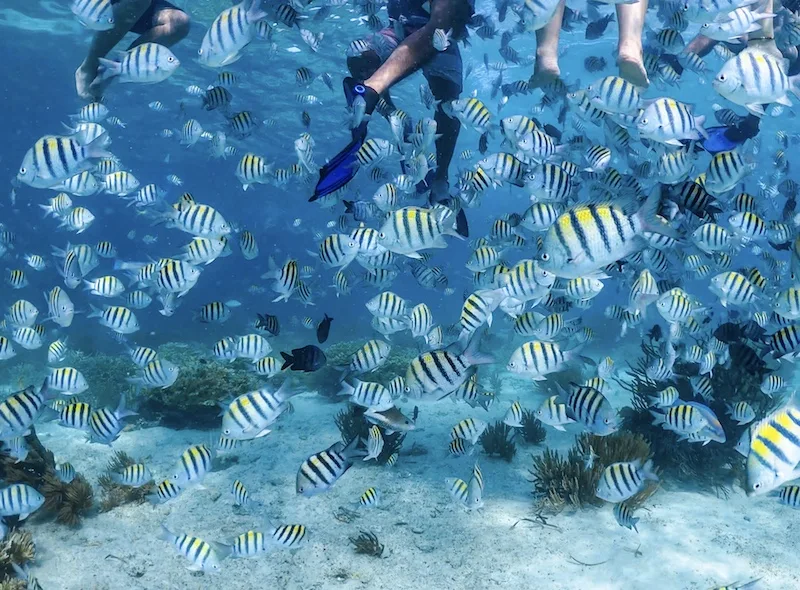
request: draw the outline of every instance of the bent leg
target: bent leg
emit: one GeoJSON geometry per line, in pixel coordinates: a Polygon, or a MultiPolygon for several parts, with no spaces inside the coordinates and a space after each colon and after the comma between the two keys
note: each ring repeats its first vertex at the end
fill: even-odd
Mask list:
{"type": "Polygon", "coordinates": [[[150,6],[152,0],[121,0],[114,8],[114,27],[107,31],[98,31],[93,38],[87,56],[76,72],[76,90],[81,99],[90,100],[100,97],[96,89],[90,88],[96,77],[99,64],[99,58],[105,57],[137,22],[150,6]]]}
{"type": "MultiPolygon", "coordinates": [[[[774,38],[774,29],[773,18],[768,18],[760,21],[761,30],[753,33],[749,36],[748,45],[748,49],[752,48],[764,51],[779,59],[783,57],[776,45],[774,38]]],[[[773,13],[773,0],[767,0],[760,9],[760,12],[767,13],[773,13]]]]}
{"type": "Polygon", "coordinates": [[[636,86],[644,88],[650,85],[643,61],[642,35],[647,7],[647,0],[640,0],[634,4],[618,4],[616,8],[619,30],[618,56],[617,60],[620,76],[636,86]]]}
{"type": "Polygon", "coordinates": [[[532,88],[544,86],[558,78],[560,74],[560,69],[558,63],[558,47],[565,5],[565,0],[561,0],[556,9],[553,16],[546,26],[535,32],[537,44],[536,49],[536,57],[534,65],[534,72],[529,83],[532,88]]]}
{"type": "Polygon", "coordinates": [[[437,52],[433,45],[433,37],[436,29],[462,31],[472,15],[472,6],[465,0],[432,0],[431,5],[430,20],[421,28],[406,36],[376,72],[365,80],[365,84],[380,94],[389,89],[396,83],[410,75],[429,61],[437,52]]]}
{"type": "MultiPolygon", "coordinates": [[[[449,190],[448,177],[449,168],[456,146],[461,126],[460,120],[447,116],[442,109],[441,104],[437,107],[434,118],[437,124],[437,134],[441,136],[435,141],[437,170],[435,171],[432,191],[437,195],[447,196],[449,190]]],[[[428,82],[432,93],[436,100],[443,103],[458,99],[461,91],[461,84],[448,79],[435,76],[428,76],[428,82]]]]}
{"type": "MultiPolygon", "coordinates": [[[[352,77],[357,80],[366,80],[376,72],[382,65],[382,60],[376,51],[371,49],[356,56],[347,57],[347,67],[352,77]]],[[[393,111],[395,108],[388,90],[387,90],[380,95],[393,111]]]]}

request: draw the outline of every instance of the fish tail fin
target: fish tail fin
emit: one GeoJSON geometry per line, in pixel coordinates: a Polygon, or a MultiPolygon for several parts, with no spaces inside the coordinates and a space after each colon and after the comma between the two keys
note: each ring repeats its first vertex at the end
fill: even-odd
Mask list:
{"type": "Polygon", "coordinates": [[[120,75],[122,70],[121,63],[116,61],[103,58],[99,58],[99,62],[97,80],[100,82],[109,80],[120,75]]]}
{"type": "MultiPolygon", "coordinates": [[[[164,524],[162,522],[161,530],[159,534],[159,538],[166,541],[170,542],[174,542],[177,536],[164,524]]],[[[153,493],[152,496],[156,496],[153,493]]]]}
{"type": "Polygon", "coordinates": [[[247,9],[247,17],[250,22],[254,22],[262,19],[268,16],[267,12],[262,8],[262,0],[251,0],[247,9]]]}
{"type": "Polygon", "coordinates": [[[469,341],[463,353],[463,355],[471,366],[496,363],[496,359],[491,355],[480,352],[480,343],[482,334],[478,332],[475,332],[469,341]]]}
{"type": "Polygon", "coordinates": [[[667,224],[662,222],[660,218],[657,216],[660,202],[660,189],[656,188],[650,194],[642,206],[634,215],[639,221],[642,227],[642,231],[657,233],[677,240],[681,237],[679,232],[667,224]]]}
{"type": "Polygon", "coordinates": [[[648,459],[644,465],[641,470],[641,474],[643,479],[655,481],[659,481],[658,475],[654,472],[653,467],[653,463],[651,459],[648,459]]]}

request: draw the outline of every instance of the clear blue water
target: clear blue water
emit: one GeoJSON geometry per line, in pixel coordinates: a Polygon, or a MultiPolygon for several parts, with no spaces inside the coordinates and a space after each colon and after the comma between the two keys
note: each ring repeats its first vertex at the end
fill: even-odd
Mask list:
{"type": "MultiPolygon", "coordinates": [[[[428,422],[415,439],[431,449],[430,456],[413,458],[401,475],[355,479],[333,491],[335,498],[315,498],[311,509],[293,494],[294,474],[301,459],[337,440],[332,418],[338,408],[303,399],[278,433],[267,471],[263,455],[250,448],[236,469],[255,478],[250,487],[286,514],[324,531],[312,553],[270,559],[283,577],[271,583],[300,588],[390,584],[394,575],[400,587],[442,587],[639,588],[703,588],[777,569],[766,588],[798,588],[798,580],[779,545],[793,514],[760,504],[752,520],[771,524],[754,532],[735,515],[749,508],[741,493],[733,504],[673,488],[665,497],[644,542],[649,553],[645,560],[622,551],[638,544],[613,522],[610,511],[563,518],[564,535],[507,537],[515,519],[530,515],[527,449],[521,450],[511,466],[482,458],[496,497],[486,516],[465,515],[448,506],[447,521],[439,530],[433,520],[449,501],[441,477],[467,477],[473,459],[454,463],[443,450],[449,428],[466,415],[486,416],[446,402],[422,412],[428,422]],[[352,502],[372,482],[392,490],[397,510],[339,529],[329,516],[341,504],[352,502]],[[390,561],[354,566],[346,537],[371,524],[383,529],[396,553],[390,561]],[[580,575],[552,563],[538,571],[527,563],[533,546],[542,560],[565,559],[570,539],[588,555],[599,555],[607,544],[626,561],[599,569],[583,568],[580,575]],[[390,525],[406,513],[422,530],[417,548],[390,525]],[[361,572],[361,582],[337,579],[334,570],[352,566],[361,572]],[[692,536],[704,528],[703,549],[693,553],[692,536]],[[720,542],[730,521],[738,536],[720,542]],[[745,544],[755,539],[768,545],[762,551],[745,544]],[[677,523],[684,508],[695,520],[677,523]],[[439,570],[442,582],[429,581],[439,570]]],[[[207,26],[226,3],[220,2],[177,2],[194,17],[189,37],[172,49],[183,64],[170,80],[156,85],[112,84],[104,102],[128,127],[110,127],[113,152],[143,184],[154,182],[167,190],[170,203],[186,190],[256,236],[261,254],[255,261],[243,260],[234,242],[232,255],[208,265],[173,317],[163,318],[155,306],[136,312],[142,329],[131,341],[154,347],[169,342],[196,342],[208,350],[219,338],[248,332],[256,313],[278,314],[282,323],[282,349],[314,343],[314,334],[293,322],[308,315],[318,322],[323,312],[335,318],[327,346],[374,337],[364,305],[378,290],[357,287],[350,296],[337,298],[331,286],[334,270],[324,268],[306,251],[318,248],[312,233],[331,234],[326,224],[344,211],[341,205],[327,211],[307,202],[314,184],[258,185],[244,192],[234,174],[238,157],[211,159],[202,143],[188,149],[160,135],[164,128],[178,131],[186,117],[196,118],[208,132],[225,128],[220,114],[206,111],[184,90],[190,84],[207,87],[218,75],[193,61],[207,26]],[[289,303],[273,303],[269,282],[262,279],[270,256],[279,264],[290,257],[317,267],[310,281],[317,306],[304,308],[295,296],[289,303]],[[227,324],[200,324],[191,313],[208,301],[240,300],[227,324]],[[173,173],[185,181],[182,187],[171,186],[165,178],[173,173]],[[160,100],[169,110],[158,114],[146,106],[160,100]],[[253,284],[265,288],[263,294],[249,291],[253,284]]],[[[248,110],[272,122],[244,141],[230,140],[242,154],[251,150],[283,169],[297,162],[292,143],[303,131],[301,111],[310,113],[315,162],[321,165],[348,140],[340,81],[347,74],[344,55],[348,42],[369,32],[349,6],[336,8],[325,24],[309,23],[309,29],[326,33],[318,54],[310,52],[295,29],[279,27],[270,43],[255,41],[229,69],[243,79],[233,91],[233,110],[248,110]],[[306,90],[295,84],[295,70],[302,66],[333,77],[333,93],[318,79],[306,90]],[[315,94],[322,104],[303,106],[294,99],[297,93],[315,94]]],[[[90,35],[60,2],[5,0],[0,8],[0,53],[2,57],[2,132],[0,136],[0,178],[12,180],[27,149],[42,135],[61,132],[62,124],[83,105],[74,93],[74,72],[84,56],[90,35]]],[[[16,234],[16,246],[2,261],[5,268],[23,268],[22,254],[39,253],[51,261],[50,248],[111,239],[122,260],[140,261],[175,255],[191,236],[157,225],[116,197],[101,194],[73,199],[96,214],[96,223],[78,237],[59,229],[53,218],[43,219],[39,205],[56,192],[21,185],[12,204],[10,183],[0,191],[0,223],[16,234]],[[146,233],[158,238],[154,245],[141,242],[146,233]]],[[[44,539],[37,572],[50,588],[122,587],[130,578],[119,576],[81,534],[45,521],[34,529],[44,539]],[[61,561],[91,559],[102,581],[69,569],[69,579],[59,578],[55,556],[61,561]]],[[[179,572],[182,587],[219,587],[225,579],[192,578],[165,543],[153,550],[158,523],[171,515],[145,506],[123,508],[116,518],[83,525],[94,535],[99,528],[115,552],[126,545],[125,535],[137,537],[132,556],[153,561],[156,574],[144,577],[136,588],[169,587],[171,572],[179,572]]],[[[412,303],[427,302],[438,325],[456,324],[464,292],[472,292],[472,276],[464,267],[471,244],[448,238],[448,249],[432,251],[432,261],[447,273],[452,294],[420,289],[406,273],[389,288],[412,303]]],[[[557,111],[536,109],[541,95],[512,97],[499,114],[497,101],[487,99],[496,73],[486,71],[482,60],[499,61],[498,42],[473,38],[462,51],[469,74],[463,96],[476,93],[497,116],[535,113],[542,123],[556,124],[557,111]]],[[[602,40],[585,42],[582,29],[562,33],[562,72],[567,83],[581,86],[615,71],[613,54],[617,28],[613,23],[602,40]],[[588,74],[582,64],[588,55],[604,56],[610,65],[604,72],[588,74]]],[[[618,325],[602,316],[606,305],[627,303],[627,287],[611,280],[582,319],[597,335],[589,356],[612,355],[620,367],[638,356],[638,331],[619,342],[618,325]]],[[[217,433],[174,433],[160,429],[157,433],[125,432],[117,448],[149,456],[165,471],[186,445],[206,441],[217,433]]],[[[486,234],[496,218],[528,208],[525,191],[506,187],[486,190],[480,207],[467,210],[472,239],[486,234]]],[[[203,531],[211,537],[233,521],[242,528],[264,521],[263,513],[248,517],[216,509],[202,525],[207,505],[194,497],[175,518],[175,527],[203,531]]],[[[788,107],[782,116],[763,120],[757,169],[746,179],[746,189],[757,195],[759,180],[769,181],[778,128],[791,133],[797,121],[788,107]]],[[[696,113],[713,120],[712,103],[731,106],[689,71],[677,87],[650,88],[644,98],[668,95],[695,105],[696,113]]],[[[124,354],[109,332],[82,313],[69,329],[49,332],[48,336],[69,335],[75,350],[124,354]]],[[[52,265],[41,274],[25,269],[30,283],[23,291],[0,288],[0,309],[23,296],[45,310],[40,293],[62,283],[52,265]]],[[[67,457],[93,477],[100,473],[112,451],[78,444],[52,427],[52,440],[77,455],[67,457]]],[[[510,402],[519,398],[532,410],[542,398],[526,381],[507,380],[490,417],[500,420],[510,402]]],[[[391,90],[395,103],[415,118],[432,115],[421,106],[417,87],[425,81],[418,73],[391,90]]],[[[475,164],[458,159],[462,149],[477,151],[478,133],[463,129],[450,172],[453,187],[459,170],[475,164]]],[[[721,317],[723,312],[707,289],[708,279],[685,279],[683,287],[721,317]]],[[[369,199],[377,185],[361,173],[342,196],[369,199]]],[[[497,312],[491,344],[497,350],[511,340],[511,323],[497,312]]],[[[244,573],[264,576],[268,565],[249,565],[233,574],[236,588],[261,587],[244,573]]],[[[44,369],[44,351],[19,351],[7,364],[13,381],[13,363],[29,363],[44,369]]],[[[522,34],[511,43],[522,56],[536,51],[532,35],[522,34]]],[[[529,78],[532,66],[509,65],[504,82],[529,78]]],[[[85,313],[93,299],[80,288],[69,292],[77,308],[85,313]]],[[[566,436],[549,431],[548,445],[564,450],[578,430],[566,436]]],[[[369,128],[374,137],[391,138],[387,123],[377,119],[369,128]]],[[[231,477],[222,474],[208,486],[227,496],[231,477]]],[[[398,334],[391,341],[404,347],[417,347],[409,335],[398,334]]],[[[736,258],[734,268],[756,261],[746,251],[736,258]]],[[[713,53],[705,59],[714,73],[722,63],[713,53]]],[[[500,134],[495,130],[489,151],[500,151],[500,134]]],[[[704,171],[709,156],[699,156],[694,174],[704,171]]],[[[400,173],[396,159],[382,167],[391,173],[400,173]]],[[[494,12],[489,2],[478,2],[477,12],[494,12]]],[[[514,253],[511,262],[533,255],[528,250],[514,253]]],[[[92,276],[111,273],[108,260],[92,276]]],[[[653,157],[637,142],[638,158],[653,157]]],[[[599,142],[603,136],[591,128],[588,133],[599,142]]],[[[780,212],[764,207],[771,220],[780,212]]],[[[498,359],[501,375],[507,358],[498,359]]],[[[572,134],[569,117],[564,137],[572,134]]]]}

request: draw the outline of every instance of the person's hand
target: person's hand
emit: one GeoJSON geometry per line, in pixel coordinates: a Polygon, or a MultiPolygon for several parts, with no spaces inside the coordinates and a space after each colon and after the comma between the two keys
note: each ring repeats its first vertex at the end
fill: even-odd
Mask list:
{"type": "Polygon", "coordinates": [[[75,72],[76,91],[79,97],[86,101],[91,101],[96,99],[95,93],[92,88],[92,86],[96,78],[97,69],[88,68],[84,62],[75,72]]]}

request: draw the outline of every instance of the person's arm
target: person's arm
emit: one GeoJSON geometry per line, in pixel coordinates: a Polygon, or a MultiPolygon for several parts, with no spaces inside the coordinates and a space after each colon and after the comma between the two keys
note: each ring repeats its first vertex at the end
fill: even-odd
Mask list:
{"type": "Polygon", "coordinates": [[[365,83],[380,95],[398,81],[413,72],[437,51],[433,46],[433,37],[435,29],[451,30],[458,30],[464,26],[469,16],[467,0],[433,0],[431,8],[431,18],[427,24],[404,39],[383,64],[365,83]]]}

